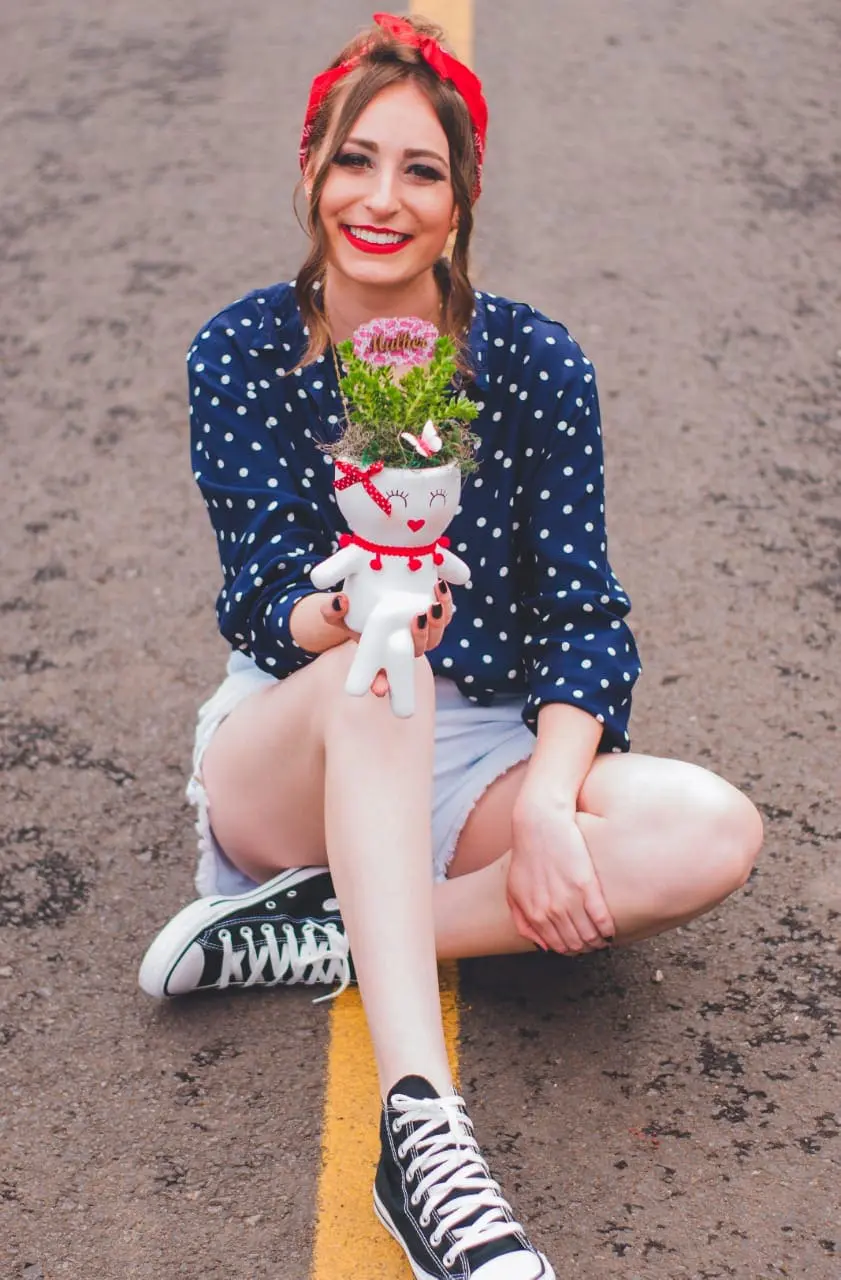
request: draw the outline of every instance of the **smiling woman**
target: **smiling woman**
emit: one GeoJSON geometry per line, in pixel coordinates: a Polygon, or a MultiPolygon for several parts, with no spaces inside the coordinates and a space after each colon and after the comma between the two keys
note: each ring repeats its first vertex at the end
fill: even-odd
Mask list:
{"type": "Polygon", "coordinates": [[[310,363],[326,350],[330,340],[342,340],[370,316],[419,315],[456,340],[460,367],[467,371],[465,337],[474,303],[468,272],[468,252],[473,223],[473,205],[479,190],[487,111],[478,78],[442,50],[443,67],[454,78],[444,78],[424,57],[441,30],[415,21],[422,45],[399,41],[407,30],[389,23],[351,41],[323,77],[316,78],[307,115],[302,162],[312,248],[296,279],[296,295],[311,336],[302,363],[310,363]],[[322,296],[314,296],[312,286],[325,286],[322,296]],[[449,261],[443,255],[454,232],[449,261]]]}
{"type": "Polygon", "coordinates": [[[566,328],[529,304],[471,289],[468,254],[488,117],[479,81],[443,48],[429,25],[379,14],[375,21],[313,82],[300,149],[312,249],[296,280],[248,292],[201,327],[188,356],[193,470],[217,537],[223,575],[216,617],[232,649],[227,677],[200,711],[188,794],[198,810],[200,899],[181,910],[152,942],[140,970],[143,988],[157,997],[249,986],[358,980],[383,1092],[375,1210],[424,1280],[553,1280],[553,1269],[526,1235],[490,1174],[449,1069],[435,960],[546,949],[570,955],[645,938],[706,912],[747,880],[763,828],[753,805],[723,778],[690,764],[630,752],[631,691],[641,671],[625,593],[608,560],[600,408],[593,366],[566,328]],[[347,592],[315,589],[312,570],[344,548],[379,577],[389,557],[405,576],[430,568],[435,597],[414,620],[403,652],[414,715],[392,715],[382,669],[357,698],[344,694],[361,638],[349,623],[347,592]],[[476,432],[460,493],[427,463],[448,461],[447,407],[437,397],[418,404],[419,368],[406,372],[404,415],[394,414],[394,386],[352,367],[353,332],[377,374],[393,353],[368,348],[406,316],[420,339],[434,326],[444,334],[424,373],[433,382],[441,350],[450,352],[440,383],[471,403],[461,416],[476,432]],[[399,546],[378,523],[369,537],[345,529],[336,489],[373,520],[390,508],[400,524],[399,546]],[[450,573],[438,522],[445,502],[455,508],[446,534],[471,577],[450,573]],[[329,453],[368,425],[367,448],[337,459],[343,478],[335,485],[329,453]],[[424,478],[418,494],[388,467],[396,462],[424,478]]]}
{"type": "MultiPolygon", "coordinates": [[[[449,236],[458,223],[449,166],[439,154],[447,148],[447,138],[426,93],[412,82],[400,82],[385,88],[363,111],[356,126],[367,138],[350,137],[330,156],[317,203],[312,193],[311,218],[323,228],[329,268],[326,272],[325,311],[332,318],[348,316],[349,288],[356,296],[359,285],[367,286],[372,308],[395,305],[394,286],[402,282],[414,295],[417,279],[428,276],[430,284],[426,318],[438,321],[439,301],[430,268],[441,258],[449,236]],[[401,253],[400,271],[381,270],[360,258],[359,254],[401,253]],[[401,145],[406,138],[426,140],[428,145],[419,149],[401,145]],[[356,253],[347,253],[338,235],[342,233],[356,253]],[[377,285],[386,284],[389,298],[379,298],[377,285]]],[[[312,157],[306,174],[318,173],[318,157],[312,157]]]]}

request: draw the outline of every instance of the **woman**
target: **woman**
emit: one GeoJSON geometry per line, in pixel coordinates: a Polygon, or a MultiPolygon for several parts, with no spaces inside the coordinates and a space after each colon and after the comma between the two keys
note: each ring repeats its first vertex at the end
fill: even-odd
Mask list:
{"type": "Polygon", "coordinates": [[[518,1225],[482,1159],[448,1071],[435,960],[545,948],[572,955],[648,937],[708,910],[745,882],[761,843],[761,821],[752,804],[722,778],[689,764],[630,753],[627,725],[639,658],[625,619],[630,605],[607,560],[598,400],[592,367],[564,327],[526,306],[471,289],[468,253],[488,118],[478,79],[441,49],[436,28],[377,14],[374,23],[313,83],[301,151],[312,250],[296,281],[249,294],[203,328],[189,354],[194,471],[217,535],[225,582],[217,604],[220,628],[234,649],[225,683],[201,711],[190,794],[199,809],[201,899],[179,913],[153,942],[141,968],[142,987],[158,997],[236,985],[348,981],[351,952],[378,1064],[383,1106],[375,1205],[379,1218],[405,1248],[416,1276],[530,1280],[555,1274],[518,1225]],[[416,625],[416,715],[400,720],[390,712],[383,672],[363,699],[342,693],[354,646],[342,593],[314,592],[309,570],[334,550],[341,527],[322,443],[335,438],[344,413],[334,347],[373,317],[412,315],[431,321],[458,341],[463,385],[480,405],[478,472],[466,482],[450,536],[473,570],[455,605],[444,583],[416,625]]]}

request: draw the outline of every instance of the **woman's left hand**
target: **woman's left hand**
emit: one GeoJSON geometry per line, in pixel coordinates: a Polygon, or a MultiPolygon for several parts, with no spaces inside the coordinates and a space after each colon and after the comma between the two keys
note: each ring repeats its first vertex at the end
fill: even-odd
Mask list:
{"type": "Polygon", "coordinates": [[[440,580],[435,584],[433,602],[425,614],[417,616],[411,627],[417,657],[436,648],[442,639],[444,632],[452,617],[454,609],[451,592],[447,583],[440,580]],[[426,621],[421,625],[422,617],[426,621]]]}
{"type": "Polygon", "coordinates": [[[614,935],[615,925],[605,900],[589,850],[575,820],[575,806],[558,805],[551,796],[521,794],[513,819],[513,841],[507,888],[508,903],[519,932],[542,948],[564,953],[578,954],[605,947],[614,935]]]}

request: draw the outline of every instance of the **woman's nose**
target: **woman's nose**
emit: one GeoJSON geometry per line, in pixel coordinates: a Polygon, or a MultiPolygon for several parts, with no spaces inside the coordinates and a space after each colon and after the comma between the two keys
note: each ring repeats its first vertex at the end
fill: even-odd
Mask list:
{"type": "Polygon", "coordinates": [[[366,203],[373,213],[381,218],[395,211],[399,204],[399,198],[397,192],[397,175],[383,165],[377,172],[367,194],[366,203]]]}

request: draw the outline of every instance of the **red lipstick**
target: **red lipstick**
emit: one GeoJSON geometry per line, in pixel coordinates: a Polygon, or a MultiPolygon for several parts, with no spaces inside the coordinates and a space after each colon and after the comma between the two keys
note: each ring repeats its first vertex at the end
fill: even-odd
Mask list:
{"type": "MultiPolygon", "coordinates": [[[[387,244],[376,244],[355,236],[347,225],[342,224],[341,230],[351,245],[363,252],[375,254],[389,254],[397,252],[411,242],[412,237],[410,236],[403,240],[387,244]]],[[[388,229],[369,227],[359,227],[363,230],[381,233],[388,229]]]]}

